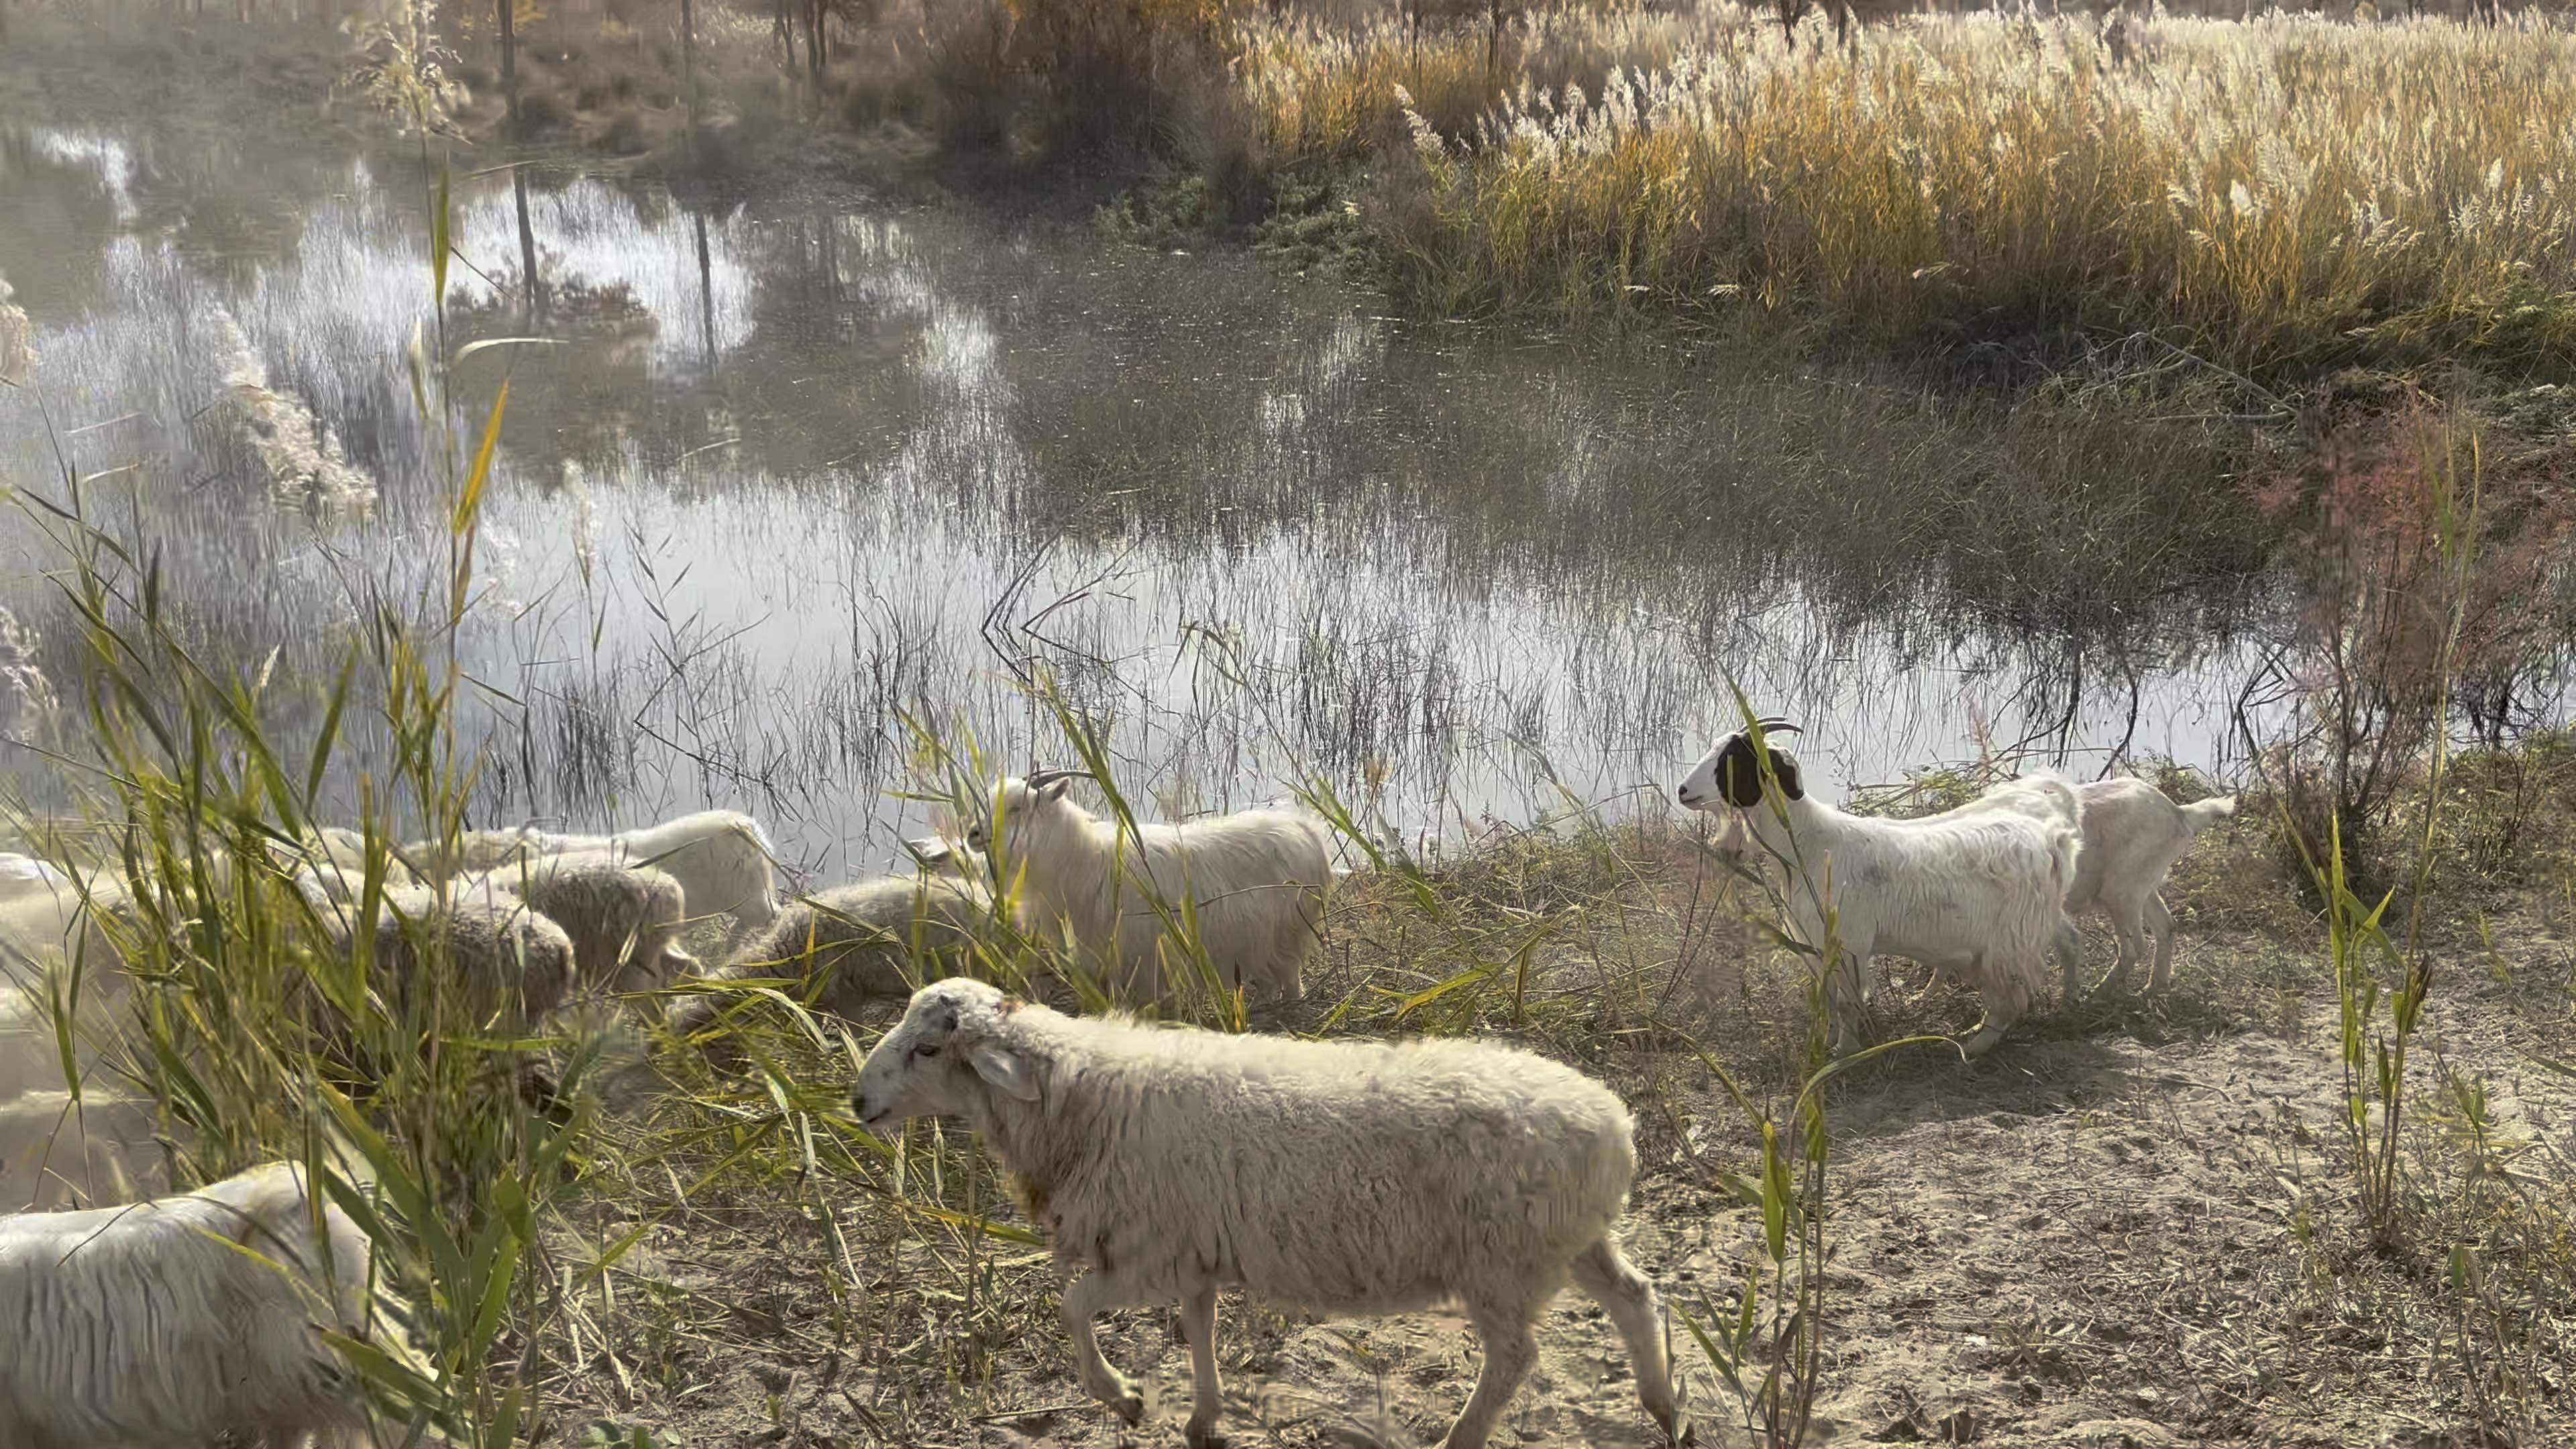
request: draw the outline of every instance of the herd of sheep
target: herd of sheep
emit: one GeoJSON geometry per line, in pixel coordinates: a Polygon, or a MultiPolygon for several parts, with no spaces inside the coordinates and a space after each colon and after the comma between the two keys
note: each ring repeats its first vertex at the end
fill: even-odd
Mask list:
{"type": "MultiPolygon", "coordinates": [[[[1145,1397],[1099,1353],[1092,1320],[1119,1307],[1177,1303],[1193,1369],[1190,1445],[1214,1443],[1220,1402],[1213,1327],[1219,1288],[1316,1311],[1381,1315],[1457,1303],[1482,1342],[1482,1368],[1446,1449],[1485,1445],[1536,1356],[1535,1324],[1569,1282],[1598,1302],[1630,1353],[1641,1405],[1668,1438],[1684,1438],[1656,1289],[1619,1250],[1615,1233],[1637,1166],[1630,1115],[1616,1093],[1572,1068],[1494,1041],[1390,1043],[1172,1029],[1125,1015],[1071,1016],[964,974],[921,983],[1002,931],[1083,972],[1127,1008],[1162,1006],[1194,978],[1278,1008],[1301,1000],[1333,877],[1329,833],[1303,812],[1264,809],[1178,825],[1136,824],[1083,810],[1060,771],[1000,783],[985,813],[907,873],[778,900],[771,844],[750,816],[717,810],[612,837],[495,830],[393,847],[326,830],[275,862],[342,941],[373,929],[387,982],[440,970],[491,1025],[524,1031],[589,987],[661,1003],[675,1039],[718,1046],[748,982],[788,979],[817,1009],[856,1019],[876,1003],[908,1002],[860,1068],[851,1110],[874,1133],[924,1114],[961,1118],[978,1133],[1069,1280],[1061,1311],[1083,1389],[1135,1424],[1145,1397]],[[682,946],[689,925],[729,917],[726,960],[704,971],[682,946]],[[443,945],[433,963],[412,950],[433,918],[443,945]]],[[[18,1325],[25,1349],[0,1357],[0,1445],[55,1449],[356,1443],[353,1383],[317,1327],[364,1335],[368,1241],[289,1164],[269,1164],[186,1195],[152,1198],[165,1152],[150,1105],[85,1089],[77,1149],[51,1021],[28,992],[0,995],[0,1239],[0,1320],[18,1325]]],[[[1979,990],[1986,1016],[1965,1050],[1990,1049],[2045,989],[2054,957],[2070,1002],[2084,993],[2076,913],[2106,914],[2120,942],[2110,988],[2152,952],[2151,989],[2167,983],[2173,927],[2158,894],[2169,867],[2232,800],[2178,806],[2142,781],[2010,780],[1964,808],[1912,821],[1850,815],[1809,798],[1780,720],[1724,738],[1679,786],[1680,804],[1721,815],[1720,852],[1758,851],[1785,866],[1784,931],[1825,960],[1836,1049],[1857,1045],[1873,957],[1909,956],[1979,990]]],[[[12,965],[115,950],[116,880],[68,881],[36,862],[0,856],[0,940],[12,965]]],[[[112,1011],[113,985],[82,1000],[112,1011]]]]}

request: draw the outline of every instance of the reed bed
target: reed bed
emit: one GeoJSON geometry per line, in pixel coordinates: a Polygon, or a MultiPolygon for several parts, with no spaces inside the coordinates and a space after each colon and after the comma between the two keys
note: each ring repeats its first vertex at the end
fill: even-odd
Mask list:
{"type": "Polygon", "coordinates": [[[2107,32],[2087,17],[1917,16],[1862,30],[1842,46],[1819,16],[1789,32],[1729,5],[1678,17],[1564,15],[1421,38],[1394,21],[1341,32],[1253,26],[1239,71],[1275,160],[1348,157],[1399,116],[1410,134],[1372,220],[1401,283],[1429,308],[1451,314],[1671,312],[1728,325],[1939,343],[2145,332],[2255,374],[2465,355],[2519,365],[2564,365],[2575,342],[2576,37],[2538,17],[2476,27],[2438,19],[2368,26],[2283,14],[2244,21],[2128,16],[2107,32]],[[1481,97],[1482,112],[1461,125],[1461,97],[1481,97]]]}

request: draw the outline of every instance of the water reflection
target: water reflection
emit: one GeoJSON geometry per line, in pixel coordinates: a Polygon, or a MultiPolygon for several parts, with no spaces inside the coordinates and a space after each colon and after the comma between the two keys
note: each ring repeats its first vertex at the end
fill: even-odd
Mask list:
{"type": "MultiPolygon", "coordinates": [[[[1157,256],[931,215],[687,209],[652,188],[514,169],[460,182],[446,313],[434,312],[418,164],[377,157],[269,168],[203,155],[156,169],[146,198],[125,142],[40,132],[0,149],[0,270],[40,240],[77,240],[83,265],[12,277],[37,326],[35,387],[0,402],[0,460],[15,481],[54,485],[58,444],[158,536],[195,639],[229,658],[324,675],[371,601],[417,602],[443,568],[441,471],[505,375],[512,385],[466,653],[495,746],[483,802],[494,818],[631,819],[712,799],[763,810],[802,862],[826,873],[882,863],[916,808],[895,800],[910,742],[899,716],[968,729],[1013,764],[1051,735],[1017,681],[1041,664],[1104,725],[1139,789],[1174,811],[1269,798],[1310,767],[1349,790],[1382,769],[1387,816],[1406,828],[1453,831],[1582,799],[1647,807],[1725,721],[1724,676],[1810,724],[1804,747],[1827,789],[2030,739],[2089,765],[2114,746],[2214,763],[2241,660],[2224,640],[2263,598],[2259,553],[2206,518],[2129,519],[2083,481],[2135,439],[2045,439],[1869,376],[1791,375],[1641,349],[1605,357],[1390,322],[1357,299],[1225,257],[1157,256]],[[223,321],[382,489],[372,514],[319,520],[255,506],[256,458],[227,411],[223,321]],[[479,350],[456,368],[447,430],[421,422],[407,351],[537,334],[555,345],[479,350]],[[2046,508],[2066,537],[2014,542],[2012,508],[2046,508]],[[206,215],[265,249],[205,247],[206,215]]],[[[287,730],[311,725],[288,689],[275,707],[287,730]]],[[[23,577],[42,557],[23,532],[12,541],[23,577]]]]}

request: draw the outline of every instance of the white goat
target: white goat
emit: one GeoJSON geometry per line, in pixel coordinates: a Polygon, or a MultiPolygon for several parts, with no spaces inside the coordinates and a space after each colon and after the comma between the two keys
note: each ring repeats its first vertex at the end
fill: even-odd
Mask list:
{"type": "MultiPolygon", "coordinates": [[[[1912,820],[1852,816],[1806,796],[1794,755],[1768,747],[1768,772],[1758,762],[1750,734],[1728,734],[1678,787],[1680,804],[1703,811],[1735,811],[1718,848],[1739,853],[1747,834],[1787,869],[1788,931],[1793,938],[1839,962],[1827,984],[1837,1053],[1857,1047],[1875,955],[1904,955],[1960,980],[1981,993],[1985,1018],[1961,1047],[1971,1057],[1989,1050],[2025,1014],[2043,986],[2050,952],[2081,947],[2064,905],[2078,868],[2080,804],[2064,782],[2037,781],[2033,788],[2056,798],[2041,810],[1999,809],[1912,820]]],[[[1771,732],[1794,731],[1794,724],[1763,722],[1771,732]]]]}
{"type": "MultiPolygon", "coordinates": [[[[2054,800],[2053,783],[2070,787],[2081,806],[2081,847],[2077,873],[2065,903],[2070,916],[2096,911],[2110,921],[2118,940],[2118,960],[2098,990],[2116,992],[2124,990],[2133,964],[2146,958],[2148,938],[2152,936],[2156,953],[2147,991],[2158,994],[2168,987],[2174,943],[2173,918],[2159,891],[2171,868],[2204,830],[2235,812],[2233,795],[2179,806],[2146,781],[2128,776],[2077,784],[2046,773],[2002,782],[1973,802],[1948,813],[1951,817],[1998,809],[2029,809],[2029,802],[2054,800]]],[[[2070,1005],[2083,997],[2080,941],[2060,948],[2065,999],[2070,1005]]]]}
{"type": "Polygon", "coordinates": [[[1223,985],[1279,1003],[1303,999],[1305,965],[1319,945],[1331,875],[1328,840],[1321,822],[1298,812],[1266,808],[1183,824],[1137,824],[1132,835],[1067,799],[1070,776],[1040,770],[1027,779],[1011,777],[996,787],[992,816],[968,829],[967,846],[998,856],[1003,880],[1017,879],[1022,923],[1035,931],[1070,936],[1087,967],[1100,973],[1115,998],[1137,1004],[1161,1000],[1188,970],[1188,948],[1167,936],[1164,911],[1177,925],[1188,902],[1206,955],[1223,985]]]}
{"type": "Polygon", "coordinates": [[[167,1165],[151,1103],[91,1089],[76,1106],[67,1091],[30,1091],[0,1102],[0,1213],[120,1203],[160,1191],[167,1183],[167,1165]]]}
{"type": "Polygon", "coordinates": [[[0,1443],[19,1449],[196,1449],[226,1435],[262,1449],[292,1449],[311,1433],[334,1445],[359,1443],[364,1418],[352,1377],[315,1324],[362,1338],[368,1329],[369,1243],[344,1213],[309,1196],[300,1167],[273,1162],[191,1193],[134,1205],[0,1217],[0,1323],[9,1324],[11,1341],[0,1357],[0,1443]]]}
{"type": "Polygon", "coordinates": [[[1534,1327],[1568,1279],[1602,1304],[1626,1343],[1644,1407],[1669,1436],[1679,1429],[1654,1288],[1618,1250],[1611,1234],[1636,1170],[1631,1116],[1613,1091],[1567,1066],[1498,1043],[1450,1040],[1398,1045],[1152,1028],[1125,1018],[1079,1019],[1009,998],[989,984],[954,977],[923,988],[862,1066],[852,1110],[871,1132],[926,1113],[964,1117],[1005,1169],[1023,1210],[1049,1234],[1061,1270],[1089,1269],[1067,1288],[1061,1310],[1084,1388],[1134,1425],[1143,1415],[1139,1388],[1101,1358],[1091,1319],[1118,1307],[1178,1300],[1196,1388],[1186,1435],[1193,1449],[1211,1443],[1221,1404],[1213,1341],[1217,1290],[1231,1283],[1260,1298],[1328,1312],[1390,1314],[1461,1302],[1484,1347],[1478,1384],[1444,1442],[1448,1449],[1481,1449],[1537,1354],[1534,1327]]]}
{"type": "MultiPolygon", "coordinates": [[[[744,941],[727,964],[707,980],[714,983],[771,977],[802,977],[803,986],[787,992],[845,1020],[857,1020],[871,1001],[904,1001],[925,975],[919,964],[974,941],[993,924],[991,894],[973,877],[931,874],[885,877],[828,890],[791,904],[766,928],[744,941]]],[[[684,1037],[703,1029],[727,1003],[727,993],[715,992],[685,998],[667,1015],[673,1030],[684,1037]]]]}

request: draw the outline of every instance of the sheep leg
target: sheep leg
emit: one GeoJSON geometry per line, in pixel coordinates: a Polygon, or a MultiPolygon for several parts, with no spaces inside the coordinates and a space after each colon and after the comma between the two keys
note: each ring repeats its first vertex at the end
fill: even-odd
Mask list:
{"type": "Polygon", "coordinates": [[[1518,1302],[1508,1306],[1486,1303],[1470,1306],[1470,1316],[1479,1336],[1484,1358],[1476,1384],[1460,1414],[1438,1449],[1484,1449],[1502,1414],[1538,1355],[1533,1322],[1535,1315],[1518,1302]]]}
{"type": "Polygon", "coordinates": [[[1214,1346],[1217,1290],[1213,1281],[1190,1290],[1182,1299],[1180,1311],[1182,1332],[1191,1352],[1194,1393],[1193,1411],[1184,1429],[1189,1449],[1213,1449],[1225,1441],[1213,1432],[1221,1412],[1221,1384],[1214,1346]]]}
{"type": "Polygon", "coordinates": [[[2159,891],[2149,895],[2145,907],[2146,927],[2156,940],[2155,959],[2148,987],[2149,995],[2160,994],[2169,987],[2174,944],[2174,919],[2159,891]]]}
{"type": "MultiPolygon", "coordinates": [[[[1976,1031],[1960,1043],[1963,1054],[1972,1059],[1981,1056],[2001,1041],[2022,1014],[2024,993],[2017,988],[1995,983],[1982,990],[1983,1016],[1976,1031]]],[[[1972,961],[1969,970],[1972,979],[1990,980],[1985,953],[1979,953],[1972,961]]]]}
{"type": "Polygon", "coordinates": [[[1099,1314],[1124,1305],[1129,1300],[1107,1273],[1093,1269],[1065,1290],[1061,1309],[1064,1326],[1072,1343],[1076,1365],[1083,1388],[1098,1400],[1112,1407],[1130,1427],[1141,1422],[1144,1410],[1142,1393],[1135,1381],[1119,1373],[1102,1357],[1091,1322],[1099,1314]]]}
{"type": "MultiPolygon", "coordinates": [[[[2079,929],[2071,918],[2061,921],[2054,950],[2061,964],[2062,978],[2062,1002],[2070,1008],[2087,998],[2083,984],[2082,955],[2082,935],[2079,929]]],[[[2123,961],[2127,958],[2124,944],[2123,961]]],[[[2115,966],[2114,977],[2120,974],[2115,966]]]]}
{"type": "Polygon", "coordinates": [[[1573,1282],[1607,1311],[1627,1347],[1643,1407],[1663,1430],[1669,1442],[1680,1443],[1690,1434],[1688,1426],[1680,1422],[1671,1383],[1669,1362],[1661,1330],[1659,1305],[1652,1284],[1605,1237],[1588,1246],[1572,1263],[1573,1282]]]}

